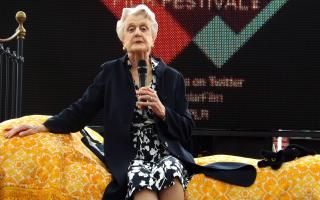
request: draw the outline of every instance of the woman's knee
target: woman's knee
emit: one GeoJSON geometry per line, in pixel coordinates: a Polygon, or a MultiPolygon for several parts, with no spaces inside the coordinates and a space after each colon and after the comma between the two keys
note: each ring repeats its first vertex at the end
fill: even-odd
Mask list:
{"type": "Polygon", "coordinates": [[[143,189],[134,193],[133,198],[135,200],[157,200],[158,198],[157,193],[151,190],[147,189],[143,189]]]}
{"type": "Polygon", "coordinates": [[[180,200],[184,199],[184,191],[183,187],[178,178],[174,178],[174,184],[171,186],[165,189],[160,191],[159,194],[160,200],[167,200],[172,199],[177,200],[182,199],[180,200]]]}

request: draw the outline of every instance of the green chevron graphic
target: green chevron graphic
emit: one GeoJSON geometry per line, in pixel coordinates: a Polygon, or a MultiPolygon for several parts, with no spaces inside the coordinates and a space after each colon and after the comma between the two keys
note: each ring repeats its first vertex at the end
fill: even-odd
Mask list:
{"type": "Polygon", "coordinates": [[[220,68],[253,36],[274,14],[290,0],[273,0],[240,32],[236,33],[231,30],[219,16],[214,17],[212,21],[209,22],[207,26],[198,33],[193,39],[194,43],[211,59],[216,66],[220,68]]]}

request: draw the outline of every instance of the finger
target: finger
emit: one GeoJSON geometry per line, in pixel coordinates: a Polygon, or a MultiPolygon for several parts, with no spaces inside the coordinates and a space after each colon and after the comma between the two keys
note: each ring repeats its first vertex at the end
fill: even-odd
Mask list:
{"type": "Polygon", "coordinates": [[[13,129],[12,127],[8,127],[3,130],[5,131],[9,131],[13,129]]]}
{"type": "Polygon", "coordinates": [[[33,129],[28,129],[28,130],[20,132],[18,135],[20,137],[31,135],[37,132],[33,129]]]}
{"type": "Polygon", "coordinates": [[[145,86],[138,89],[143,90],[154,92],[155,91],[151,88],[147,86],[145,86]]]}
{"type": "Polygon", "coordinates": [[[152,108],[156,106],[156,102],[138,102],[138,106],[142,107],[146,107],[151,106],[151,108],[152,108]]]}
{"type": "Polygon", "coordinates": [[[138,98],[139,96],[148,95],[154,97],[158,98],[156,97],[158,97],[156,93],[154,92],[148,91],[144,90],[146,91],[143,91],[139,93],[138,94],[138,98]]]}
{"type": "Polygon", "coordinates": [[[138,101],[147,101],[149,96],[147,95],[142,95],[138,97],[138,101]]]}
{"type": "Polygon", "coordinates": [[[157,92],[153,89],[149,87],[147,87],[146,90],[152,92],[152,93],[156,93],[157,92]]]}
{"type": "Polygon", "coordinates": [[[144,95],[146,92],[146,90],[142,90],[140,87],[139,91],[138,89],[136,93],[138,95],[144,95]]]}
{"type": "Polygon", "coordinates": [[[147,86],[142,86],[144,87],[140,87],[139,90],[148,90],[150,88],[147,86]]]}
{"type": "Polygon", "coordinates": [[[138,101],[143,101],[156,102],[158,99],[158,97],[154,95],[143,95],[138,97],[138,101]]]}
{"type": "Polygon", "coordinates": [[[6,138],[10,138],[17,134],[18,133],[22,131],[26,130],[30,128],[30,126],[26,125],[22,125],[18,127],[12,129],[4,135],[6,138]]]}
{"type": "Polygon", "coordinates": [[[4,134],[5,139],[6,138],[10,138],[17,133],[18,129],[19,128],[11,128],[13,129],[9,129],[11,130],[4,134]]]}
{"type": "Polygon", "coordinates": [[[13,131],[13,129],[8,132],[4,134],[4,137],[9,139],[10,138],[17,134],[18,132],[17,131],[13,131]]]}
{"type": "Polygon", "coordinates": [[[156,95],[156,91],[148,87],[141,87],[137,92],[137,94],[141,94],[139,95],[144,94],[148,94],[155,93],[156,95]]]}

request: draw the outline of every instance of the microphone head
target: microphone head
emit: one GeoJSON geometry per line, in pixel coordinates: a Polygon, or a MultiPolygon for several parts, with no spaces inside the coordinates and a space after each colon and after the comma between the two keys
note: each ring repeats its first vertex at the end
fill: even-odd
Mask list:
{"type": "Polygon", "coordinates": [[[147,64],[145,60],[139,60],[138,65],[138,72],[139,74],[146,73],[147,73],[147,64]]]}

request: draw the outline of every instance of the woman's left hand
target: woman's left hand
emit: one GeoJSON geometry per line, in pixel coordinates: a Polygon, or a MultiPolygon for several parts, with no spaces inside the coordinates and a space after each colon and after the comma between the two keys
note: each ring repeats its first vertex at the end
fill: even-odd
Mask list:
{"type": "Polygon", "coordinates": [[[136,92],[138,100],[138,106],[142,108],[143,109],[149,106],[152,110],[155,115],[161,119],[164,119],[165,117],[165,108],[164,106],[158,97],[156,91],[148,87],[141,87],[136,92]]]}

